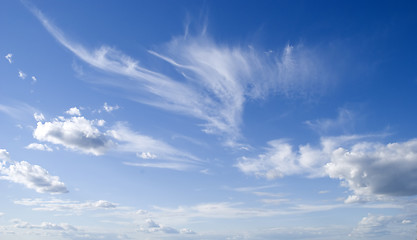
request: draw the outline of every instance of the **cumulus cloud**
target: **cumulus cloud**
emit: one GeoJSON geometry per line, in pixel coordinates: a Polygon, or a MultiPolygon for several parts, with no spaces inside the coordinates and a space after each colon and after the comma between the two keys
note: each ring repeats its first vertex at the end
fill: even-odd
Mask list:
{"type": "Polygon", "coordinates": [[[151,219],[146,219],[145,222],[145,224],[140,226],[139,231],[144,232],[151,233],[155,233],[159,232],[169,234],[195,234],[195,232],[189,229],[185,228],[184,228],[180,230],[160,224],[157,223],[151,219]]]}
{"type": "Polygon", "coordinates": [[[5,162],[9,161],[10,159],[10,155],[7,151],[6,149],[0,149],[0,160],[4,161],[5,162]]]}
{"type": "Polygon", "coordinates": [[[92,50],[71,41],[38,10],[32,7],[32,11],[51,35],[83,61],[96,68],[123,76],[122,81],[108,83],[117,86],[129,92],[129,97],[140,102],[170,111],[191,116],[204,121],[203,130],[208,133],[218,134],[226,137],[225,143],[233,146],[240,137],[240,128],[243,109],[246,100],[264,98],[271,93],[280,93],[288,96],[302,93],[309,89],[320,89],[320,79],[319,72],[324,73],[319,60],[314,53],[301,46],[287,46],[276,54],[266,54],[261,50],[257,50],[252,47],[230,46],[220,44],[209,38],[207,34],[195,37],[176,37],[157,51],[149,51],[149,53],[166,62],[180,73],[175,77],[169,77],[167,73],[147,68],[138,64],[138,61],[112,48],[105,46],[92,50]]]}
{"type": "Polygon", "coordinates": [[[88,120],[81,116],[77,117],[72,117],[67,119],[63,118],[56,118],[51,122],[38,122],[36,128],[33,133],[34,138],[40,141],[45,141],[65,146],[67,148],[95,155],[102,155],[113,145],[112,141],[96,127],[96,121],[88,120]]]}
{"type": "Polygon", "coordinates": [[[28,188],[32,189],[40,193],[46,193],[57,194],[64,193],[68,192],[68,191],[63,182],[61,182],[57,176],[51,176],[48,171],[41,167],[37,165],[33,165],[25,161],[17,162],[10,160],[6,151],[3,149],[1,149],[5,151],[0,151],[0,158],[5,161],[0,164],[0,179],[5,180],[12,182],[21,184],[28,188]]]}
{"type": "Polygon", "coordinates": [[[25,79],[27,75],[22,71],[19,70],[18,73],[18,77],[22,79],[25,79]]]}
{"type": "Polygon", "coordinates": [[[44,115],[42,113],[38,114],[39,113],[34,113],[34,115],[33,115],[35,120],[39,122],[40,121],[44,121],[45,119],[44,115]]]}
{"type": "Polygon", "coordinates": [[[32,143],[25,147],[27,149],[38,150],[43,151],[47,151],[52,152],[53,150],[48,145],[44,144],[34,143],[32,143]]]}
{"type": "Polygon", "coordinates": [[[120,108],[118,105],[112,106],[108,105],[107,102],[105,102],[103,108],[106,112],[111,112],[120,108]]]}
{"type": "Polygon", "coordinates": [[[327,176],[341,180],[342,185],[350,189],[353,194],[346,199],[346,203],[375,200],[390,196],[409,196],[417,194],[417,177],[415,173],[417,169],[417,138],[404,142],[384,144],[376,142],[360,140],[362,136],[344,136],[331,138],[321,138],[321,147],[312,147],[308,145],[302,145],[296,150],[287,142],[280,140],[269,142],[270,146],[265,153],[261,154],[256,158],[241,157],[236,165],[241,171],[247,174],[253,174],[260,177],[274,178],[297,174],[306,174],[311,177],[320,177],[327,176]]]}
{"type": "Polygon", "coordinates": [[[13,202],[16,204],[27,206],[32,206],[34,211],[68,211],[79,212],[89,210],[112,209],[117,207],[117,204],[107,201],[103,200],[93,201],[89,201],[83,202],[66,200],[56,199],[49,200],[37,199],[24,199],[13,202]]]}
{"type": "Polygon", "coordinates": [[[80,110],[76,107],[74,107],[70,108],[70,109],[66,111],[66,114],[74,116],[81,116],[80,110]]]}
{"type": "Polygon", "coordinates": [[[8,53],[5,57],[8,62],[11,63],[12,63],[12,58],[13,54],[9,53],[8,53]]]}
{"type": "MultiPolygon", "coordinates": [[[[127,162],[126,165],[146,167],[167,168],[179,170],[184,170],[192,168],[201,161],[192,155],[185,152],[181,151],[162,141],[154,139],[151,137],[134,132],[123,123],[117,123],[106,131],[100,128],[105,124],[104,120],[89,120],[82,116],[74,116],[67,118],[61,116],[49,122],[38,122],[36,128],[33,133],[35,139],[61,145],[69,149],[89,154],[98,155],[105,154],[109,150],[120,152],[134,153],[140,158],[144,160],[140,162],[127,162]],[[150,163],[145,160],[152,160],[150,163]]],[[[44,148],[47,149],[44,144],[34,144],[30,147],[38,149],[44,148]]],[[[43,115],[34,115],[39,120],[44,120],[43,115]]],[[[71,110],[72,113],[77,112],[76,110],[71,110]]]]}

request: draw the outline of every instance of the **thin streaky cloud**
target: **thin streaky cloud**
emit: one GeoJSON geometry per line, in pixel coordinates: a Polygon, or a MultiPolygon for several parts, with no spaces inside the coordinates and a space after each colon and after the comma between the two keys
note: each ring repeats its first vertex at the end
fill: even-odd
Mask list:
{"type": "Polygon", "coordinates": [[[149,51],[149,53],[169,63],[182,74],[183,79],[173,79],[162,72],[154,71],[138,65],[138,61],[110,47],[103,46],[95,50],[89,50],[81,45],[68,40],[62,31],[52,24],[39,10],[32,8],[31,10],[53,37],[82,60],[95,68],[127,77],[124,81],[133,81],[139,85],[133,88],[133,92],[151,94],[151,98],[144,98],[137,94],[131,98],[137,101],[170,111],[192,116],[206,122],[202,126],[206,133],[222,135],[226,136],[225,144],[234,145],[241,137],[240,129],[244,104],[247,98],[264,98],[272,92],[281,92],[288,96],[292,92],[298,92],[313,85],[309,80],[317,78],[317,72],[320,67],[315,60],[300,47],[287,46],[280,56],[269,57],[262,52],[258,52],[252,48],[230,47],[217,44],[204,34],[199,37],[175,38],[166,45],[162,54],[155,51],[149,51]]]}

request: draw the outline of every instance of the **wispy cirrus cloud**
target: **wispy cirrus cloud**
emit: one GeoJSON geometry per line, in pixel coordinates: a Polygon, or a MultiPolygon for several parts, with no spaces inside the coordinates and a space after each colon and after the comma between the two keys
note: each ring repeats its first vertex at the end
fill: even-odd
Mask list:
{"type": "Polygon", "coordinates": [[[57,199],[46,200],[37,198],[38,199],[23,199],[14,201],[15,204],[33,207],[33,210],[38,211],[60,211],[77,212],[77,213],[85,211],[90,211],[104,209],[111,209],[116,208],[118,204],[112,203],[106,200],[90,201],[83,202],[67,200],[57,199]]]}
{"type": "Polygon", "coordinates": [[[252,47],[231,46],[217,43],[205,34],[195,37],[190,36],[173,38],[170,42],[160,48],[160,51],[149,51],[149,53],[166,62],[179,73],[174,77],[159,69],[152,69],[139,65],[138,61],[113,48],[102,46],[97,49],[90,50],[80,44],[70,41],[58,27],[54,26],[38,9],[30,8],[34,14],[53,37],[82,60],[95,68],[126,77],[121,81],[109,83],[131,92],[131,98],[142,103],[151,105],[166,110],[191,116],[204,121],[202,125],[205,132],[225,136],[225,144],[234,145],[241,137],[240,128],[242,121],[242,114],[246,100],[264,98],[273,93],[280,93],[287,96],[306,92],[319,85],[323,75],[318,75],[322,71],[320,63],[313,52],[306,49],[302,46],[287,46],[276,54],[256,50],[252,47]]]}
{"type": "Polygon", "coordinates": [[[68,192],[68,191],[64,183],[60,181],[59,177],[50,175],[48,171],[38,165],[33,165],[25,161],[18,162],[10,160],[9,154],[6,150],[2,149],[0,151],[0,157],[3,162],[0,162],[0,179],[5,180],[12,182],[21,184],[30,189],[32,189],[40,193],[44,193],[59,194],[68,192]]]}

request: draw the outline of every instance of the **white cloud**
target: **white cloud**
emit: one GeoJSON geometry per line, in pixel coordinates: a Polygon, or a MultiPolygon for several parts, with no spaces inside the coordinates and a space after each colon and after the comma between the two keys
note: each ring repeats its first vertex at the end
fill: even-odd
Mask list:
{"type": "Polygon", "coordinates": [[[270,146],[264,154],[260,154],[257,158],[241,157],[236,165],[243,173],[269,178],[274,178],[297,174],[306,174],[311,177],[320,177],[327,176],[341,180],[343,186],[347,187],[354,193],[346,199],[347,203],[373,200],[391,196],[409,196],[417,194],[417,177],[415,173],[417,169],[417,139],[412,139],[406,142],[392,143],[386,145],[376,142],[360,141],[361,136],[344,136],[332,138],[322,138],[320,148],[307,145],[301,146],[295,151],[290,144],[282,140],[269,141],[270,146]]]}
{"type": "Polygon", "coordinates": [[[5,161],[3,162],[8,162],[10,159],[10,155],[7,151],[6,149],[0,149],[0,160],[5,161]]]}
{"type": "MultiPolygon", "coordinates": [[[[68,191],[63,182],[61,182],[57,176],[51,176],[48,171],[41,167],[37,165],[32,165],[25,161],[17,162],[9,160],[8,156],[2,159],[8,161],[0,164],[0,179],[7,180],[16,183],[22,184],[28,188],[33,189],[40,193],[46,193],[57,194],[64,193],[68,192],[68,191]]],[[[3,153],[4,156],[4,150],[3,153]]]]}
{"type": "Polygon", "coordinates": [[[37,78],[34,76],[31,77],[33,83],[36,83],[37,82],[37,78]]]}
{"type": "Polygon", "coordinates": [[[113,106],[109,106],[105,101],[103,108],[106,112],[111,112],[120,108],[118,105],[113,106]]]}
{"type": "Polygon", "coordinates": [[[35,120],[39,122],[40,121],[44,121],[45,119],[44,115],[42,113],[38,114],[39,113],[34,113],[34,115],[33,115],[35,119],[35,120]]]}
{"type": "Polygon", "coordinates": [[[74,116],[69,118],[59,117],[50,122],[38,122],[36,128],[33,133],[34,138],[40,141],[44,141],[61,145],[67,148],[89,154],[97,155],[101,155],[110,150],[121,152],[134,153],[145,161],[139,162],[124,163],[133,166],[147,167],[166,168],[181,170],[186,170],[194,167],[202,161],[190,154],[181,151],[162,141],[154,139],[148,136],[142,135],[129,129],[124,123],[117,123],[107,131],[103,131],[98,128],[104,126],[104,120],[89,120],[81,116],[74,116]],[[145,160],[152,160],[150,163],[145,160]]]}
{"type": "Polygon", "coordinates": [[[43,222],[39,225],[34,225],[27,222],[23,221],[19,219],[13,219],[12,222],[13,223],[15,224],[14,227],[19,228],[37,229],[46,230],[66,231],[77,231],[79,230],[75,227],[66,223],[54,224],[56,223],[47,222],[43,222]]]}
{"type": "Polygon", "coordinates": [[[14,202],[15,204],[27,206],[32,206],[34,211],[61,211],[80,212],[88,210],[91,211],[103,209],[113,209],[117,207],[117,204],[113,203],[103,200],[82,202],[57,199],[48,200],[36,199],[23,199],[14,202]]]}
{"type": "Polygon", "coordinates": [[[19,70],[18,73],[18,77],[22,79],[25,79],[27,75],[22,71],[19,70]]]}
{"type": "Polygon", "coordinates": [[[52,148],[51,148],[45,144],[33,143],[30,144],[24,148],[28,149],[37,150],[43,151],[47,151],[51,152],[53,151],[52,148]]]}
{"type": "Polygon", "coordinates": [[[59,144],[64,146],[67,148],[95,155],[103,155],[113,144],[110,139],[95,126],[97,122],[88,120],[81,116],[82,117],[72,117],[68,119],[62,118],[55,118],[52,122],[38,123],[33,135],[37,140],[50,142],[54,144],[59,144]]]}
{"type": "Polygon", "coordinates": [[[141,225],[139,229],[140,231],[150,233],[161,232],[169,234],[176,234],[180,233],[179,231],[173,228],[169,227],[156,223],[151,219],[146,219],[146,223],[145,225],[141,225]]]}
{"type": "Polygon", "coordinates": [[[13,54],[9,53],[5,56],[5,57],[9,63],[12,63],[13,62],[12,59],[13,54]]]}
{"type": "Polygon", "coordinates": [[[81,116],[80,110],[76,107],[74,107],[70,108],[70,109],[66,111],[66,114],[74,116],[81,116]]]}
{"type": "Polygon", "coordinates": [[[142,152],[141,154],[137,154],[137,156],[143,159],[154,159],[158,157],[156,155],[149,152],[142,152]]]}
{"type": "Polygon", "coordinates": [[[364,237],[368,238],[373,237],[387,236],[391,235],[391,233],[388,228],[388,225],[393,222],[394,218],[390,216],[384,216],[380,215],[380,216],[369,214],[367,215],[369,216],[362,218],[362,219],[358,224],[358,226],[354,229],[350,235],[354,237],[358,237],[360,238],[364,237]]]}
{"type": "Polygon", "coordinates": [[[120,81],[108,83],[117,86],[131,93],[129,97],[140,102],[170,111],[195,117],[204,121],[203,127],[205,132],[226,136],[225,144],[234,145],[240,137],[240,129],[243,107],[247,98],[251,99],[264,98],[269,94],[278,92],[288,96],[302,94],[312,89],[320,89],[319,72],[323,73],[320,64],[314,53],[301,46],[288,46],[283,49],[282,53],[275,56],[256,50],[252,47],[229,46],[216,43],[205,34],[197,37],[182,37],[174,38],[159,51],[149,51],[149,53],[165,61],[180,73],[175,79],[162,72],[152,70],[139,65],[137,61],[110,47],[103,46],[95,50],[90,50],[77,43],[72,42],[65,37],[62,31],[53,25],[39,10],[32,8],[33,12],[50,34],[82,60],[92,66],[110,73],[114,73],[127,77],[120,81]]]}

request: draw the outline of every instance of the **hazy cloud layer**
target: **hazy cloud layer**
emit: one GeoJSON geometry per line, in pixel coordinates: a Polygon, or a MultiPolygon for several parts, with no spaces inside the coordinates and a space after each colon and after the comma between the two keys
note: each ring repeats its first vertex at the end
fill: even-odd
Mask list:
{"type": "Polygon", "coordinates": [[[33,207],[33,210],[38,211],[63,211],[76,212],[80,212],[88,210],[111,209],[116,208],[117,204],[107,201],[103,200],[93,201],[89,201],[83,202],[66,200],[56,199],[47,200],[39,199],[23,199],[14,202],[15,204],[33,207]]]}
{"type": "Polygon", "coordinates": [[[381,198],[385,196],[408,196],[417,194],[417,177],[415,173],[417,169],[417,140],[413,139],[405,142],[385,144],[376,142],[362,141],[360,136],[346,136],[335,138],[321,138],[321,147],[312,147],[308,145],[303,145],[296,148],[283,140],[277,140],[269,142],[270,147],[256,158],[241,157],[236,165],[243,173],[269,178],[274,178],[297,174],[305,174],[311,177],[319,177],[326,176],[342,180],[342,185],[349,188],[353,193],[345,202],[366,201],[381,198]]]}

